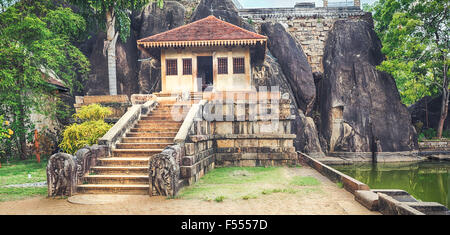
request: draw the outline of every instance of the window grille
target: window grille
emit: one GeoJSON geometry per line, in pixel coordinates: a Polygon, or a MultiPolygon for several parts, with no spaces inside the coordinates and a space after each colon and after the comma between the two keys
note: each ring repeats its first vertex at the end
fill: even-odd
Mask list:
{"type": "Polygon", "coordinates": [[[192,59],[183,59],[183,75],[192,75],[192,59]]]}
{"type": "Polygon", "coordinates": [[[228,58],[218,58],[218,74],[228,74],[228,58]]]}
{"type": "Polygon", "coordinates": [[[243,58],[233,58],[233,73],[236,74],[244,74],[245,72],[245,59],[243,58]]]}
{"type": "Polygon", "coordinates": [[[170,76],[173,75],[178,75],[177,70],[177,60],[175,59],[167,59],[166,62],[166,75],[170,76]]]}

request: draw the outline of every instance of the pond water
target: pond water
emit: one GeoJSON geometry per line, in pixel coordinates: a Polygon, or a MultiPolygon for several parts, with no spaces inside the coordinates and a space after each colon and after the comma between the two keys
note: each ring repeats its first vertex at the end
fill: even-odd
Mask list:
{"type": "Polygon", "coordinates": [[[450,206],[450,162],[425,161],[416,163],[380,163],[376,164],[368,163],[360,163],[352,165],[334,165],[332,167],[368,185],[372,189],[401,189],[407,191],[418,200],[430,202],[437,202],[442,204],[449,208],[450,206]]]}

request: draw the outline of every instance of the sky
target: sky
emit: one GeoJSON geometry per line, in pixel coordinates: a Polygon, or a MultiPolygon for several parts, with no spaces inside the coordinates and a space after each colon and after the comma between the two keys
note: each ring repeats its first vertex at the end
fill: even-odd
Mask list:
{"type": "MultiPolygon", "coordinates": [[[[239,1],[244,8],[255,8],[276,7],[292,7],[296,4],[294,3],[303,2],[314,2],[316,3],[316,7],[320,7],[324,5],[322,0],[239,0],[239,1]]],[[[376,1],[377,0],[361,0],[361,4],[368,3],[372,3],[376,1]]],[[[347,0],[330,0],[327,2],[344,2],[347,0]]]]}

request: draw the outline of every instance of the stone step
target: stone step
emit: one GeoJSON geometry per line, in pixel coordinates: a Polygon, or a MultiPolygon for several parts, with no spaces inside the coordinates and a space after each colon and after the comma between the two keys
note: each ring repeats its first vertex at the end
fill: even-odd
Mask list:
{"type": "Polygon", "coordinates": [[[84,177],[83,176],[83,181],[88,183],[86,184],[95,184],[124,185],[144,185],[149,184],[149,176],[147,175],[88,175],[84,177]]]}
{"type": "Polygon", "coordinates": [[[116,149],[163,149],[168,146],[172,144],[170,143],[119,143],[117,144],[116,145],[116,149]]]}
{"type": "Polygon", "coordinates": [[[173,144],[173,137],[125,137],[121,139],[121,143],[168,143],[173,144]]]}
{"type": "Polygon", "coordinates": [[[182,123],[177,123],[173,122],[175,123],[149,123],[139,124],[139,123],[133,128],[159,128],[163,126],[166,127],[173,128],[177,128],[179,129],[181,127],[182,123]]]}
{"type": "Polygon", "coordinates": [[[100,175],[145,175],[149,173],[149,169],[147,165],[147,167],[141,166],[138,167],[134,166],[135,167],[129,166],[97,166],[91,168],[93,173],[100,175]]]}
{"type": "Polygon", "coordinates": [[[115,157],[125,158],[128,157],[150,157],[154,155],[163,151],[163,149],[115,149],[112,154],[114,158],[115,157]]]}
{"type": "Polygon", "coordinates": [[[167,121],[171,122],[172,121],[177,122],[181,122],[183,121],[185,117],[184,116],[180,117],[180,116],[175,117],[169,116],[168,117],[164,116],[154,116],[150,117],[141,117],[141,120],[158,121],[167,121]]]}
{"type": "Polygon", "coordinates": [[[177,132],[161,132],[157,133],[145,132],[130,132],[126,134],[126,137],[169,137],[174,138],[177,134],[177,132]]]}
{"type": "Polygon", "coordinates": [[[156,119],[165,118],[165,120],[179,120],[183,119],[186,115],[187,114],[177,114],[173,115],[169,113],[167,114],[157,114],[141,117],[141,120],[147,120],[156,119]]]}
{"type": "Polygon", "coordinates": [[[77,188],[78,193],[93,194],[116,194],[137,195],[148,195],[149,193],[149,185],[143,185],[145,184],[137,185],[101,185],[88,184],[84,185],[78,185],[77,188]]]}
{"type": "Polygon", "coordinates": [[[121,158],[117,157],[118,158],[102,158],[98,159],[98,166],[103,166],[114,167],[114,166],[121,167],[119,166],[126,167],[148,167],[149,165],[149,161],[150,157],[131,158],[129,157],[125,158],[121,158]]]}
{"type": "Polygon", "coordinates": [[[179,128],[167,127],[162,126],[162,127],[155,128],[157,127],[151,128],[132,128],[130,129],[130,133],[135,132],[148,132],[152,133],[169,132],[178,132],[179,128]]]}
{"type": "Polygon", "coordinates": [[[180,125],[184,122],[180,121],[166,120],[139,120],[137,124],[143,125],[144,124],[153,124],[157,125],[174,124],[178,124],[180,125]]]}

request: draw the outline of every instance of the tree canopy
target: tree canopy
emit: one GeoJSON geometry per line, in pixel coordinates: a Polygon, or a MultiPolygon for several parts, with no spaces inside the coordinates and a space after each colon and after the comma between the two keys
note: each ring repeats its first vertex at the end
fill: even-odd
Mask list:
{"type": "Polygon", "coordinates": [[[383,47],[382,51],[386,56],[386,60],[378,68],[391,74],[395,78],[403,102],[407,105],[412,104],[427,95],[435,96],[441,93],[445,85],[443,80],[449,63],[449,39],[450,35],[449,28],[450,24],[449,9],[449,1],[441,0],[426,0],[422,1],[408,0],[380,0],[372,6],[365,6],[365,10],[372,11],[375,24],[375,29],[382,41],[383,47]]]}
{"type": "Polygon", "coordinates": [[[60,113],[57,107],[60,103],[55,95],[54,87],[50,86],[48,80],[48,76],[55,76],[63,82],[67,88],[73,90],[75,86],[81,87],[78,77],[86,78],[89,68],[89,62],[79,49],[72,45],[72,41],[79,39],[86,26],[85,20],[70,9],[55,5],[50,0],[42,0],[38,1],[22,1],[11,6],[0,15],[0,114],[4,115],[6,119],[11,121],[11,128],[16,132],[11,144],[15,145],[15,149],[22,158],[26,158],[26,139],[32,137],[33,124],[30,119],[32,112],[43,114],[50,118],[54,118],[60,113]]]}

